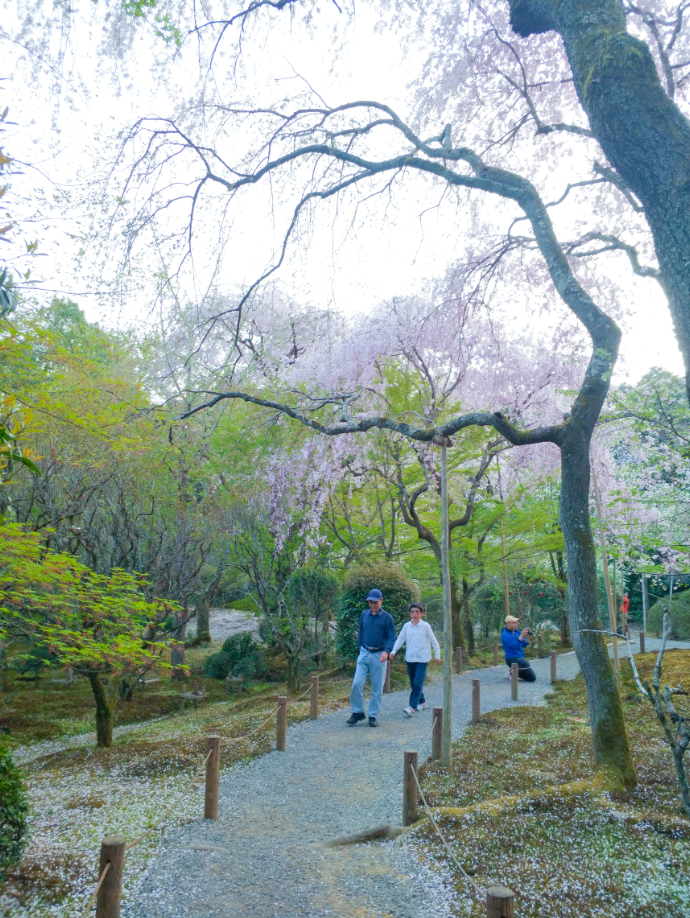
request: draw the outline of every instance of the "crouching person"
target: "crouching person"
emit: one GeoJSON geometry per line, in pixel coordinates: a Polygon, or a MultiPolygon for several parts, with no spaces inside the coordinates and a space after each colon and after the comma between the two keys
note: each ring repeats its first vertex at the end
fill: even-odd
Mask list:
{"type": "Polygon", "coordinates": [[[404,642],[406,646],[405,657],[411,688],[408,706],[403,709],[404,713],[409,716],[413,716],[415,712],[426,708],[427,703],[424,697],[423,688],[428,664],[432,656],[431,650],[432,646],[436,657],[435,662],[440,664],[440,647],[432,629],[428,623],[421,620],[423,615],[423,607],[418,603],[414,603],[409,607],[410,622],[405,623],[396,641],[390,656],[391,661],[404,642]]]}
{"type": "Polygon", "coordinates": [[[536,682],[536,675],[525,658],[524,653],[525,649],[529,644],[529,637],[531,633],[528,629],[524,629],[518,634],[517,630],[519,619],[510,615],[505,617],[505,626],[501,635],[501,639],[506,663],[510,669],[513,663],[517,663],[519,670],[518,674],[520,679],[529,682],[536,682]]]}

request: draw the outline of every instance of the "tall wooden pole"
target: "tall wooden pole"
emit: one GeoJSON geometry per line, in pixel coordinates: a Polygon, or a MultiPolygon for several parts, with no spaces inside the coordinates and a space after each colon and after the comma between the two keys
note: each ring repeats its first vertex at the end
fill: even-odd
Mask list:
{"type": "Polygon", "coordinates": [[[647,633],[647,618],[649,607],[649,599],[648,592],[647,575],[643,573],[641,576],[642,584],[643,612],[643,632],[647,633]]]}
{"type": "Polygon", "coordinates": [[[501,546],[502,566],[504,589],[504,598],[505,612],[506,616],[511,615],[510,608],[509,587],[506,558],[505,545],[504,524],[503,517],[501,517],[500,522],[501,546]]]}
{"type": "MultiPolygon", "coordinates": [[[[613,597],[613,601],[614,613],[618,616],[618,607],[617,584],[617,565],[616,560],[614,557],[612,561],[613,575],[612,589],[613,597]]],[[[623,624],[621,620],[621,625],[623,624]]],[[[617,623],[617,616],[616,621],[617,623]]]]}
{"type": "Polygon", "coordinates": [[[598,521],[599,537],[602,554],[603,569],[606,588],[610,622],[610,629],[612,633],[613,655],[614,665],[618,680],[620,679],[619,674],[620,666],[619,662],[618,645],[616,634],[617,629],[615,608],[613,602],[612,590],[610,581],[606,543],[603,524],[603,519],[600,494],[595,471],[592,467],[592,477],[598,521]]]}
{"type": "Polygon", "coordinates": [[[449,515],[447,473],[447,441],[444,439],[441,449],[441,491],[442,513],[442,533],[441,548],[444,628],[443,637],[443,683],[444,687],[442,731],[442,765],[448,769],[451,765],[452,751],[451,747],[452,739],[452,671],[453,649],[451,598],[449,563],[449,515]]]}

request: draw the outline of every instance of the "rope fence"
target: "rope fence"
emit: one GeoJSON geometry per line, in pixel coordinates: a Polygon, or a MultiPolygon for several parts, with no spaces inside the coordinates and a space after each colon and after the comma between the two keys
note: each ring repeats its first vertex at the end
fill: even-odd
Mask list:
{"type": "MultiPolygon", "coordinates": [[[[247,734],[222,741],[220,736],[207,736],[207,751],[186,787],[160,817],[129,844],[120,835],[104,838],[101,846],[99,872],[97,884],[80,918],[88,918],[96,904],[96,918],[119,918],[125,852],[131,851],[170,817],[193,788],[205,787],[204,819],[217,819],[220,775],[220,750],[229,746],[242,744],[260,732],[275,718],[276,722],[276,749],[283,752],[286,747],[287,719],[288,704],[297,704],[310,694],[310,715],[312,719],[318,718],[319,686],[320,677],[336,674],[337,669],[325,673],[312,675],[310,687],[292,700],[285,695],[277,697],[277,703],[264,720],[247,734]],[[205,781],[201,780],[205,769],[205,781]]],[[[432,744],[432,758],[440,758],[440,730],[443,712],[441,708],[434,708],[430,734],[419,752],[406,752],[403,791],[403,825],[411,825],[416,818],[417,801],[419,796],[438,836],[452,861],[463,876],[471,884],[476,895],[484,897],[493,910],[486,913],[494,916],[512,915],[513,893],[498,886],[485,890],[477,885],[464,869],[451,849],[429,807],[417,776],[417,765],[420,757],[432,744]]],[[[451,710],[455,710],[466,703],[468,696],[472,696],[472,722],[476,723],[479,718],[479,679],[473,679],[471,688],[463,687],[451,710]]],[[[498,679],[481,680],[489,683],[503,680],[498,679]]],[[[554,673],[552,652],[552,680],[554,673]]]]}
{"type": "Polygon", "coordinates": [[[87,918],[91,911],[107,874],[111,866],[109,861],[101,873],[96,887],[85,909],[82,914],[82,918],[87,918]]]}
{"type": "Polygon", "coordinates": [[[80,918],[89,918],[95,903],[96,907],[96,918],[119,918],[122,889],[122,878],[125,852],[133,849],[170,817],[193,788],[205,787],[205,818],[217,819],[220,770],[220,750],[229,746],[241,744],[262,730],[275,718],[276,722],[276,749],[283,752],[286,747],[287,717],[287,704],[295,704],[310,695],[310,719],[317,719],[320,677],[326,677],[340,671],[335,670],[311,676],[311,684],[303,693],[292,699],[287,696],[278,696],[277,704],[263,721],[248,733],[222,742],[220,736],[208,736],[206,753],[187,786],[155,823],[145,829],[133,842],[126,844],[124,838],[117,836],[105,838],[101,845],[99,875],[97,883],[80,918]],[[206,773],[204,782],[199,781],[205,769],[206,773]]]}

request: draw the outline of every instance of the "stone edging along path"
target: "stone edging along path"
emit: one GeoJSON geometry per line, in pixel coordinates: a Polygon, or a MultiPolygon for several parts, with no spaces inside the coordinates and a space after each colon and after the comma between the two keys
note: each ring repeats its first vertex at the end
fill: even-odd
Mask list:
{"type": "MultiPolygon", "coordinates": [[[[402,712],[409,693],[397,692],[385,696],[377,730],[365,723],[352,728],[345,725],[347,710],[289,727],[286,752],[272,752],[245,765],[230,768],[221,778],[219,821],[198,820],[165,833],[158,853],[123,907],[124,918],[323,918],[443,918],[450,915],[453,895],[445,868],[430,869],[418,860],[409,841],[389,841],[332,848],[326,844],[336,837],[361,832],[386,823],[401,825],[402,805],[403,751],[425,748],[419,764],[430,751],[431,707],[442,704],[442,682],[428,684],[428,709],[409,719],[402,712]]],[[[504,665],[454,677],[453,739],[462,734],[471,715],[471,679],[480,678],[482,712],[517,705],[539,705],[549,691],[549,659],[531,661],[538,678],[536,684],[519,683],[519,702],[512,702],[504,665]]],[[[574,653],[558,655],[558,679],[574,679],[579,669],[574,653]]],[[[647,638],[648,650],[657,650],[660,642],[647,638]]],[[[669,642],[668,648],[690,644],[669,642]]]]}

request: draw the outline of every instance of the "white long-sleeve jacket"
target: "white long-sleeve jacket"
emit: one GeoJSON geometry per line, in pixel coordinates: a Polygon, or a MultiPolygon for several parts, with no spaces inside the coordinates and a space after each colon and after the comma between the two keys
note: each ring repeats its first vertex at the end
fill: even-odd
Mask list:
{"type": "Polygon", "coordinates": [[[440,661],[440,649],[439,644],[430,625],[422,619],[417,625],[413,625],[411,621],[406,622],[397,638],[391,653],[396,654],[404,642],[406,646],[405,658],[407,662],[428,662],[432,659],[431,648],[433,647],[436,659],[440,661]]]}

